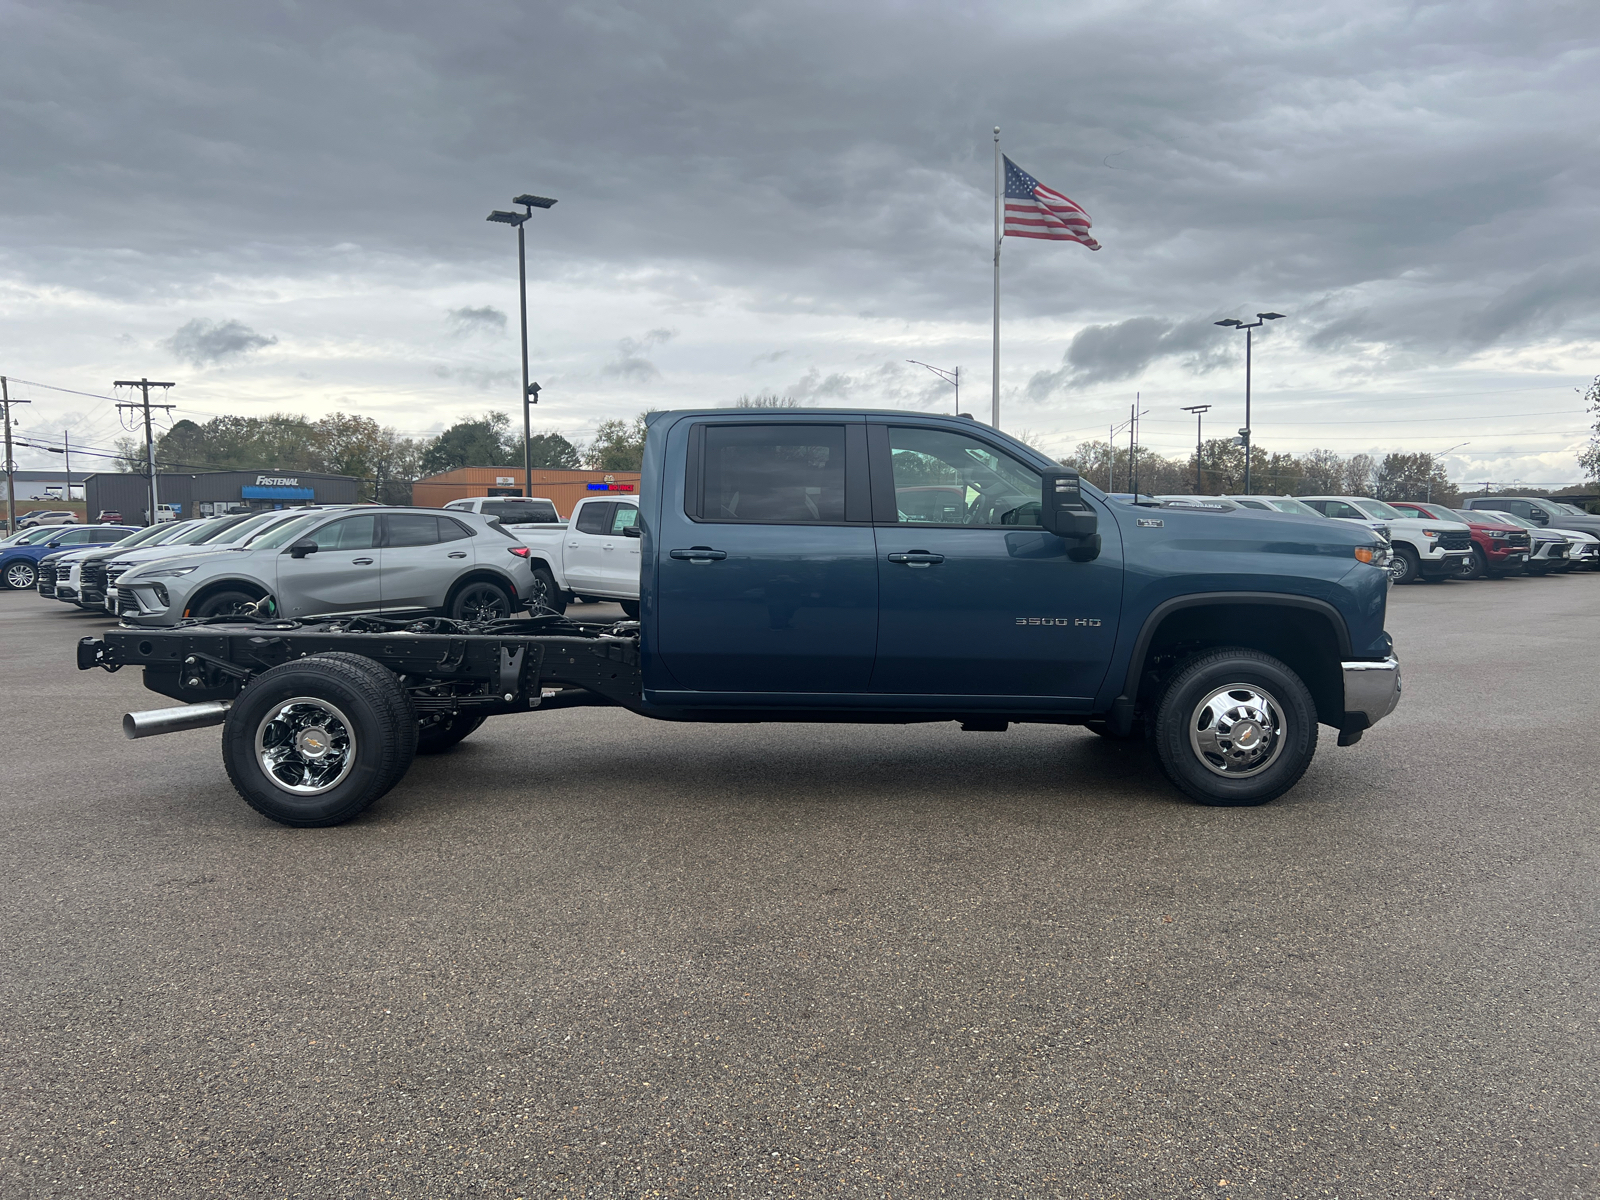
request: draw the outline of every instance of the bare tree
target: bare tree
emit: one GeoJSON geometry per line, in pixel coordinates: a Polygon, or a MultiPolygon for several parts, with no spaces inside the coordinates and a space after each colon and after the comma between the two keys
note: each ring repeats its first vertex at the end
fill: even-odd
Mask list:
{"type": "Polygon", "coordinates": [[[746,394],[740,396],[733,407],[747,409],[788,409],[801,407],[801,402],[790,396],[780,396],[773,392],[763,391],[753,396],[746,394]]]}

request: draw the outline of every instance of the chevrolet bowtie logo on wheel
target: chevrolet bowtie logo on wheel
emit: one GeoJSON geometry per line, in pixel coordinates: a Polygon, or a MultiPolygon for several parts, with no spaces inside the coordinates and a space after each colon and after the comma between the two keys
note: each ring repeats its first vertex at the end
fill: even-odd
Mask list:
{"type": "Polygon", "coordinates": [[[1101,619],[1095,618],[1037,617],[1017,617],[1014,623],[1019,626],[1049,626],[1072,627],[1100,627],[1102,623],[1101,619]]]}

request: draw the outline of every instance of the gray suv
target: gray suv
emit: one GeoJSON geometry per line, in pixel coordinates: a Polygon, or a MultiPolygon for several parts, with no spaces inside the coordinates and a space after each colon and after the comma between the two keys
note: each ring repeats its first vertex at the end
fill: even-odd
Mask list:
{"type": "Polygon", "coordinates": [[[1554,497],[1509,497],[1497,496],[1467,498],[1463,503],[1465,509],[1506,512],[1529,521],[1543,528],[1568,529],[1600,537],[1600,517],[1588,513],[1583,509],[1554,497]]]}
{"type": "Polygon", "coordinates": [[[528,549],[495,522],[471,513],[442,514],[438,509],[373,507],[309,513],[274,525],[243,544],[207,553],[201,546],[131,568],[118,579],[119,609],[126,623],[151,626],[172,625],[186,618],[234,615],[245,609],[291,619],[340,614],[411,615],[438,613],[469,621],[508,616],[526,606],[534,583],[528,549]]]}

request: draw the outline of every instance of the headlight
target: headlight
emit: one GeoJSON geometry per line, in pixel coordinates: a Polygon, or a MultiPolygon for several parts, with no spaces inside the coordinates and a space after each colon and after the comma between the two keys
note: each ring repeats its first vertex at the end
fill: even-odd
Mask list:
{"type": "Polygon", "coordinates": [[[1488,536],[1492,539],[1505,539],[1512,536],[1511,531],[1497,530],[1488,530],[1488,536]]]}
{"type": "Polygon", "coordinates": [[[1435,538],[1439,536],[1441,531],[1426,529],[1422,531],[1425,537],[1431,538],[1435,538]]]}
{"type": "Polygon", "coordinates": [[[198,564],[186,566],[177,566],[155,569],[139,574],[135,579],[123,581],[133,583],[155,579],[180,577],[198,569],[198,564]]]}
{"type": "Polygon", "coordinates": [[[1356,546],[1354,550],[1354,556],[1359,562],[1372,564],[1381,552],[1382,547],[1368,546],[1356,546]]]}

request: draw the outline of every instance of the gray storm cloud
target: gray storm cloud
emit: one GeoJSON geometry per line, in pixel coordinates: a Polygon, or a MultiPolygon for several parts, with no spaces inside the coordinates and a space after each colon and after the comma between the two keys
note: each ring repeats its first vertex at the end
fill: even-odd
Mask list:
{"type": "Polygon", "coordinates": [[[278,338],[261,334],[237,320],[215,322],[197,318],[180,327],[163,345],[176,357],[197,368],[220,364],[241,358],[257,350],[277,344],[278,338]]]}
{"type": "Polygon", "coordinates": [[[476,333],[497,334],[506,331],[508,319],[505,313],[489,304],[478,307],[462,307],[451,310],[447,313],[446,322],[452,332],[458,336],[476,333]]]}

